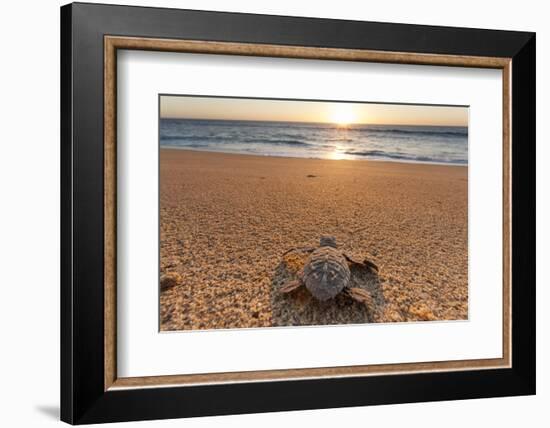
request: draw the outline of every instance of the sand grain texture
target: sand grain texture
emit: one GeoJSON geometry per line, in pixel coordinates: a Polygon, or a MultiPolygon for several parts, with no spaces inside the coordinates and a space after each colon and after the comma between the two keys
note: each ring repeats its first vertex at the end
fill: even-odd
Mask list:
{"type": "Polygon", "coordinates": [[[161,291],[160,302],[161,330],[268,327],[268,326],[467,319],[468,308],[467,265],[467,167],[410,164],[368,161],[345,161],[266,157],[161,149],[160,158],[160,207],[161,275],[172,272],[182,275],[180,284],[161,291]],[[312,300],[305,290],[297,290],[284,297],[275,292],[285,280],[292,279],[303,260],[299,256],[294,265],[280,256],[289,248],[317,245],[321,234],[334,235],[343,250],[359,258],[366,257],[378,264],[381,273],[376,278],[357,271],[351,276],[356,285],[372,291],[376,308],[370,311],[363,306],[343,296],[322,304],[312,300]]]}

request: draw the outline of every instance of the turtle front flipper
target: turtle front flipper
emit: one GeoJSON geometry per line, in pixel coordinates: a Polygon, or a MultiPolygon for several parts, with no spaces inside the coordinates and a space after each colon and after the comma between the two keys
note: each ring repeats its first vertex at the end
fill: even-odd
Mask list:
{"type": "Polygon", "coordinates": [[[370,271],[375,274],[377,274],[379,270],[376,264],[367,259],[364,259],[363,262],[358,261],[354,259],[348,255],[344,253],[343,255],[350,265],[355,265],[359,267],[368,269],[370,271]]]}
{"type": "Polygon", "coordinates": [[[295,248],[291,248],[283,253],[281,256],[282,257],[283,257],[289,253],[293,252],[294,251],[299,251],[307,253],[310,253],[314,251],[316,249],[313,247],[293,247],[295,248]]]}
{"type": "Polygon", "coordinates": [[[358,302],[365,304],[367,308],[371,309],[375,306],[371,294],[367,291],[360,288],[354,287],[352,288],[347,288],[344,290],[345,294],[358,302]]]}
{"type": "Polygon", "coordinates": [[[282,293],[288,293],[302,286],[303,284],[304,283],[300,280],[298,279],[287,282],[278,290],[282,293]]]}
{"type": "Polygon", "coordinates": [[[379,271],[379,270],[378,266],[369,260],[368,259],[364,259],[363,262],[364,265],[374,273],[378,273],[379,271]]]}

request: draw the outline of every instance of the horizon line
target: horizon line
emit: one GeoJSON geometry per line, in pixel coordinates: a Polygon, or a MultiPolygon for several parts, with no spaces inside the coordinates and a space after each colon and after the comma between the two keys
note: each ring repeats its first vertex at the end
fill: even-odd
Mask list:
{"type": "Polygon", "coordinates": [[[275,120],[240,119],[220,119],[204,118],[182,117],[164,117],[159,114],[159,119],[178,120],[199,120],[204,121],[247,122],[259,122],[282,123],[318,124],[329,125],[334,125],[334,127],[339,127],[343,128],[355,125],[391,126],[408,126],[431,127],[446,127],[469,128],[469,124],[465,125],[436,124],[430,125],[424,125],[405,123],[379,123],[357,122],[344,125],[339,125],[329,121],[324,122],[306,121],[275,120]]]}

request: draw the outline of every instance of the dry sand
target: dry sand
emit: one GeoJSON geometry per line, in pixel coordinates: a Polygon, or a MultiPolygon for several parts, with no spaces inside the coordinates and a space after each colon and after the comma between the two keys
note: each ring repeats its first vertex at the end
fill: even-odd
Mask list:
{"type": "Polygon", "coordinates": [[[369,161],[324,160],[264,157],[163,149],[160,154],[160,208],[161,274],[174,272],[182,276],[180,283],[161,292],[160,301],[161,330],[237,328],[317,324],[467,319],[468,309],[467,262],[467,167],[410,164],[369,161]],[[354,283],[372,292],[375,307],[369,309],[342,296],[322,304],[312,300],[306,289],[282,296],[276,291],[286,280],[292,279],[307,256],[298,251],[280,257],[289,248],[316,245],[321,234],[335,235],[341,248],[357,257],[366,257],[378,264],[380,271],[378,276],[356,271],[353,276],[354,283]]]}

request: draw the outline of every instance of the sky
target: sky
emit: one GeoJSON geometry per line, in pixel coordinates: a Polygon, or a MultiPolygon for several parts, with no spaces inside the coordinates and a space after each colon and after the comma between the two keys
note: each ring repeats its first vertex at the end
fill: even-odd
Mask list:
{"type": "Polygon", "coordinates": [[[367,124],[416,125],[451,126],[468,126],[468,107],[458,107],[414,105],[311,101],[208,97],[181,96],[161,95],[160,100],[160,118],[212,119],[225,120],[246,120],[333,123],[338,125],[367,124]]]}

